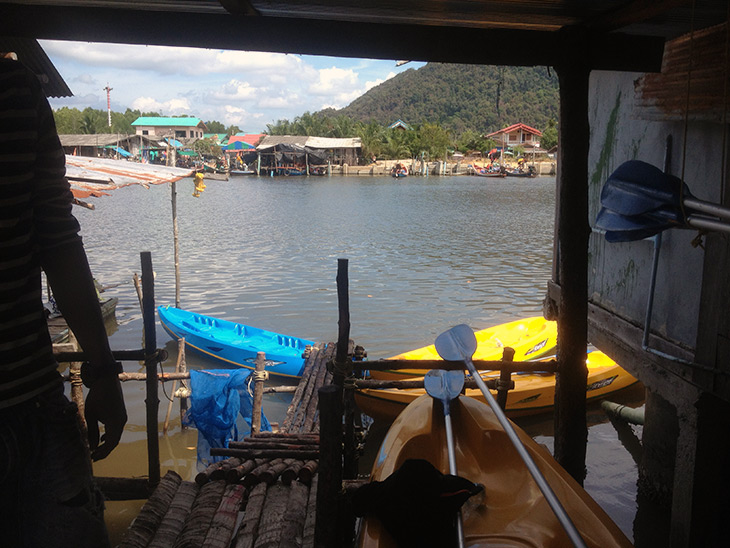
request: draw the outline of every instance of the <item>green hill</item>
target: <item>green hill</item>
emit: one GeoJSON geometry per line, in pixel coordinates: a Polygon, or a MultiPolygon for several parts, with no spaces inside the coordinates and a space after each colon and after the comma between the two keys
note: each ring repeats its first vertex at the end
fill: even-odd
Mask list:
{"type": "Polygon", "coordinates": [[[546,128],[549,120],[558,121],[559,95],[557,74],[544,67],[507,67],[429,63],[421,68],[408,70],[373,88],[346,107],[336,111],[328,110],[328,114],[343,115],[365,122],[374,121],[386,125],[400,119],[410,124],[435,123],[457,135],[467,130],[489,133],[514,123],[521,122],[541,130],[546,128]]]}

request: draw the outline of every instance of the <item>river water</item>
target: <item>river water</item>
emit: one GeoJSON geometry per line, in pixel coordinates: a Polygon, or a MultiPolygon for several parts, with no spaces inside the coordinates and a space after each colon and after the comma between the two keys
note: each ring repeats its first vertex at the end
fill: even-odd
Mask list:
{"type": "MultiPolygon", "coordinates": [[[[227,181],[206,181],[207,188],[199,198],[192,197],[192,179],[176,183],[180,242],[181,308],[321,342],[337,340],[338,325],[336,278],[338,258],[348,258],[351,338],[366,349],[370,358],[383,358],[432,343],[438,333],[463,322],[476,330],[522,317],[539,315],[551,269],[555,195],[555,178],[500,179],[465,177],[278,177],[237,177],[227,181]]],[[[157,304],[174,304],[175,288],[170,185],[126,187],[94,201],[96,210],[75,208],[93,273],[109,295],[119,297],[115,325],[110,326],[112,349],[142,348],[142,319],[132,274],[141,273],[139,253],[152,252],[157,304]]],[[[586,488],[631,539],[636,511],[637,468],[624,432],[622,438],[598,407],[591,405],[586,488]]],[[[107,460],[94,464],[97,476],[144,476],[147,472],[144,383],[130,381],[123,386],[130,419],[120,445],[107,460]]],[[[181,430],[176,402],[168,433],[159,437],[163,472],[173,468],[187,480],[195,477],[196,430],[181,430]]],[[[109,503],[107,513],[113,539],[119,537],[142,503],[109,503]]],[[[552,416],[517,421],[538,441],[552,449],[552,416]]],[[[270,421],[281,421],[291,395],[267,395],[263,409],[270,421]]],[[[158,347],[167,348],[171,357],[162,367],[172,370],[178,349],[157,322],[158,347]]],[[[642,404],[643,391],[638,387],[612,399],[636,406],[642,404]]],[[[192,368],[216,367],[204,358],[188,352],[187,363],[192,368]]],[[[160,392],[160,432],[167,408],[167,393],[160,392]]],[[[143,365],[126,362],[126,371],[143,371],[143,365]]],[[[642,435],[640,427],[632,427],[629,437],[642,435]]]]}

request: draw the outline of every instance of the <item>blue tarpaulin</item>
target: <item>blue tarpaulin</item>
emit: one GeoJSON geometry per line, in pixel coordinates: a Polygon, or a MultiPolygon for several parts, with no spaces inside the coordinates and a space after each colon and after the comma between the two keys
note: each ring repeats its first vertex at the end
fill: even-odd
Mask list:
{"type": "MultiPolygon", "coordinates": [[[[234,370],[191,370],[191,406],[184,418],[185,424],[198,428],[198,468],[202,470],[210,464],[226,457],[211,457],[210,447],[228,447],[229,441],[238,441],[250,433],[253,401],[252,394],[249,390],[249,379],[254,371],[246,369],[234,370]],[[237,420],[240,414],[244,422],[237,420]]],[[[271,431],[271,426],[262,412],[261,431],[271,431]]],[[[251,388],[253,382],[251,377],[251,388]]]]}

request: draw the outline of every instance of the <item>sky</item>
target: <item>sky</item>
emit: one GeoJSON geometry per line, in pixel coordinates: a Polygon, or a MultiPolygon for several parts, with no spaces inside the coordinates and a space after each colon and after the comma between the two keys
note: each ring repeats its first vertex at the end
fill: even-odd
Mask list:
{"type": "Polygon", "coordinates": [[[248,134],[264,132],[267,126],[283,119],[292,121],[299,115],[329,107],[342,108],[372,88],[410,68],[418,68],[425,63],[410,63],[397,67],[395,60],[352,59],[321,56],[218,50],[191,48],[41,40],[41,45],[75,96],[68,98],[49,98],[52,107],[107,109],[106,87],[110,87],[111,111],[123,112],[128,108],[148,112],[158,112],[164,116],[187,115],[206,121],[219,121],[226,126],[235,125],[248,134]]]}

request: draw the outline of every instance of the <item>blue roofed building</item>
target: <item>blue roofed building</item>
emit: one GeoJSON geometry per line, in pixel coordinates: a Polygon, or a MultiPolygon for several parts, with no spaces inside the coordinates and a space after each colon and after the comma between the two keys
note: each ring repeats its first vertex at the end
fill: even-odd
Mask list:
{"type": "Polygon", "coordinates": [[[167,137],[172,137],[179,139],[197,138],[202,139],[207,130],[205,124],[199,118],[189,117],[140,117],[132,123],[137,135],[162,138],[167,137]]]}

